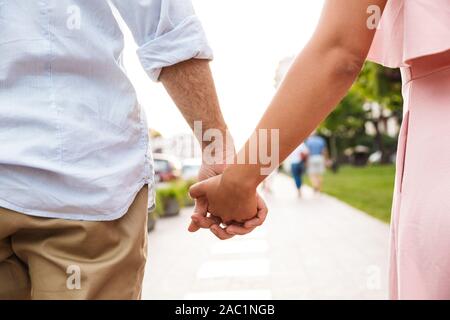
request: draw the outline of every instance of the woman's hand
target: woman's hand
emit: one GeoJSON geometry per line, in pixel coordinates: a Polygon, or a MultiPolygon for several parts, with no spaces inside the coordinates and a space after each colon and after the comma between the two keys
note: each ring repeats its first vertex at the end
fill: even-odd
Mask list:
{"type": "Polygon", "coordinates": [[[189,231],[194,232],[201,228],[209,228],[219,239],[228,239],[235,235],[243,235],[253,231],[256,227],[261,225],[265,220],[268,210],[262,198],[257,194],[255,189],[247,189],[230,181],[224,175],[218,175],[193,185],[190,190],[190,194],[196,201],[195,213],[192,217],[193,222],[189,228],[189,231]]]}

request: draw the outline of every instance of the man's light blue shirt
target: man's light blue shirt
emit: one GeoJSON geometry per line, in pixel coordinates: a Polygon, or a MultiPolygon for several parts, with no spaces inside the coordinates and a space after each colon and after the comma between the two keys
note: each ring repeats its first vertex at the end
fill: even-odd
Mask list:
{"type": "Polygon", "coordinates": [[[123,35],[111,9],[114,5],[130,29],[139,48],[137,53],[144,68],[153,80],[158,79],[161,68],[192,58],[211,59],[212,55],[200,23],[194,13],[190,0],[43,0],[0,0],[0,206],[26,214],[37,216],[81,220],[114,220],[125,214],[138,191],[147,183],[152,184],[151,156],[147,156],[148,138],[145,116],[137,101],[136,95],[122,65],[123,35]]]}

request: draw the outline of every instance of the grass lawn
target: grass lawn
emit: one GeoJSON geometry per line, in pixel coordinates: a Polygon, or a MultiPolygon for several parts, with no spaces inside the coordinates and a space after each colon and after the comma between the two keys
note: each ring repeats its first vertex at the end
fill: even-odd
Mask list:
{"type": "Polygon", "coordinates": [[[342,166],[337,174],[327,172],[324,179],[324,192],[337,198],[385,222],[389,222],[390,218],[394,183],[395,166],[391,165],[384,166],[373,166],[361,167],[342,166]]]}

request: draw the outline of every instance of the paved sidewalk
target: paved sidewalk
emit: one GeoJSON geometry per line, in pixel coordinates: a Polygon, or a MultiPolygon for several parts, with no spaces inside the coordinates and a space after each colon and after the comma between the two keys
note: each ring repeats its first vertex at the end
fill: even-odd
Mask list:
{"type": "Polygon", "coordinates": [[[386,299],[389,226],[327,195],[315,196],[307,188],[303,199],[297,198],[293,183],[287,176],[279,175],[274,178],[274,193],[265,196],[271,211],[265,225],[251,235],[222,242],[205,232],[190,234],[186,231],[192,209],[185,209],[179,217],[158,220],[156,231],[149,235],[149,258],[144,282],[143,299],[357,299],[386,299]]]}

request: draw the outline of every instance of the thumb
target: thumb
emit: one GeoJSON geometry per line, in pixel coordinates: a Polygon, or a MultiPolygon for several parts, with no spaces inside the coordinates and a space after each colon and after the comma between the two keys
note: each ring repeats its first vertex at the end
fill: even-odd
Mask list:
{"type": "Polygon", "coordinates": [[[206,184],[206,180],[197,183],[193,185],[189,188],[189,196],[190,194],[191,198],[196,199],[198,198],[206,195],[206,187],[205,189],[206,184]]]}

